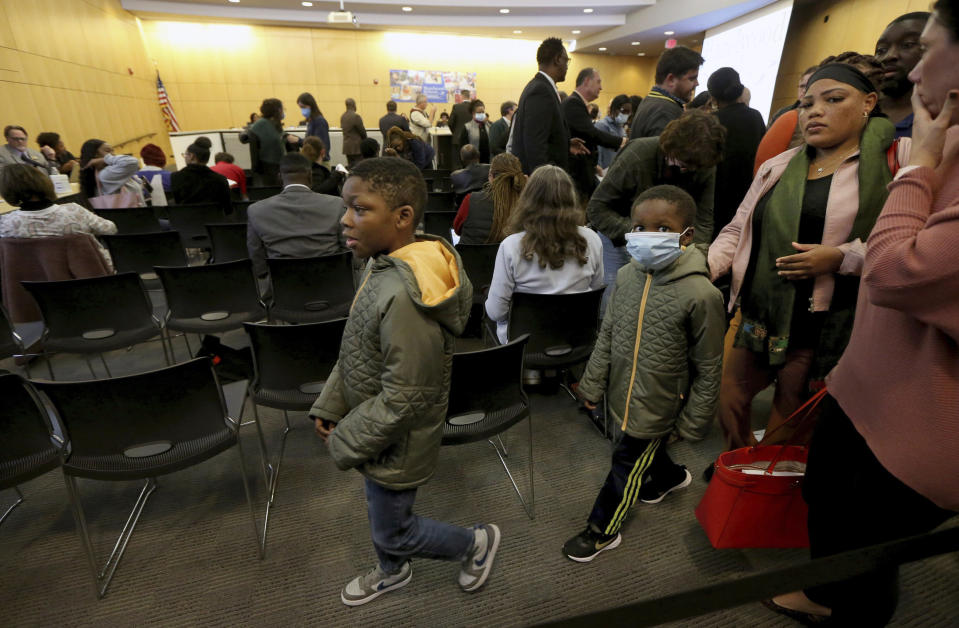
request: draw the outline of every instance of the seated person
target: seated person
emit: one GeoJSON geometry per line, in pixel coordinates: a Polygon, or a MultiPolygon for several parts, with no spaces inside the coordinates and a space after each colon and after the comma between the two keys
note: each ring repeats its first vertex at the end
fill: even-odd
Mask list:
{"type": "Polygon", "coordinates": [[[414,164],[421,170],[431,167],[435,152],[432,146],[424,142],[410,132],[404,131],[398,127],[392,127],[388,132],[386,141],[387,147],[384,152],[386,156],[400,157],[414,164]]]}
{"type": "Polygon", "coordinates": [[[136,175],[139,168],[139,161],[131,155],[114,155],[111,144],[99,139],[89,139],[82,145],[79,165],[81,169],[79,181],[82,192],[90,199],[101,196],[118,195],[125,196],[123,207],[145,206],[142,184],[136,175]]]}
{"type": "Polygon", "coordinates": [[[43,132],[37,135],[36,140],[42,152],[45,147],[53,150],[59,173],[69,175],[78,164],[77,157],[68,151],[59,134],[54,132],[43,132]]]}
{"type": "Polygon", "coordinates": [[[158,174],[161,178],[161,184],[164,192],[170,192],[172,188],[171,178],[172,172],[165,169],[167,162],[166,156],[160,147],[152,143],[144,145],[140,152],[140,157],[144,165],[137,174],[143,177],[153,186],[154,179],[158,174]]]}
{"type": "Polygon", "coordinates": [[[380,144],[373,138],[368,137],[360,141],[361,159],[366,159],[378,157],[380,152],[380,144]]]}
{"type": "Polygon", "coordinates": [[[328,160],[328,153],[325,145],[319,137],[307,136],[304,141],[300,152],[309,159],[312,165],[312,182],[311,189],[320,194],[328,194],[338,196],[340,192],[340,187],[345,177],[342,166],[337,169],[330,169],[326,164],[328,160]]]}
{"type": "Polygon", "coordinates": [[[24,164],[12,164],[0,170],[0,194],[6,202],[19,209],[0,216],[0,237],[21,238],[37,238],[84,233],[90,235],[101,254],[108,269],[113,272],[112,261],[107,250],[93,236],[115,234],[118,230],[114,223],[102,218],[75,203],[56,204],[56,196],[51,179],[34,167],[24,164]]]}
{"type": "Polygon", "coordinates": [[[510,235],[503,240],[498,250],[493,277],[485,307],[489,317],[495,323],[498,342],[507,343],[507,325],[512,294],[518,292],[545,294],[562,294],[583,292],[604,287],[602,247],[598,234],[584,226],[585,217],[579,208],[577,192],[568,174],[557,166],[545,165],[534,170],[520,196],[509,226],[510,235]]]}
{"type": "Polygon", "coordinates": [[[453,224],[454,232],[460,236],[459,244],[472,244],[499,243],[508,235],[507,229],[513,210],[528,178],[523,172],[519,159],[511,153],[502,153],[494,157],[489,169],[488,178],[483,188],[466,195],[461,204],[453,224]]]}
{"type": "Polygon", "coordinates": [[[480,162],[480,154],[476,147],[471,144],[465,144],[460,151],[460,158],[464,167],[451,173],[451,181],[453,190],[459,200],[466,194],[482,188],[489,177],[490,165],[480,162]]]}
{"type": "Polygon", "coordinates": [[[237,189],[243,199],[247,199],[247,184],[246,175],[243,169],[234,164],[234,156],[226,152],[219,152],[214,157],[215,165],[209,168],[213,171],[227,178],[231,189],[237,189]]]}
{"type": "Polygon", "coordinates": [[[0,150],[0,168],[17,163],[25,163],[37,168],[48,174],[57,174],[59,167],[55,159],[55,151],[49,147],[42,148],[41,153],[27,147],[28,135],[22,126],[14,125],[9,125],[4,128],[4,136],[7,142],[0,150]]]}
{"type": "Polygon", "coordinates": [[[183,156],[187,165],[183,170],[172,174],[172,192],[174,201],[178,204],[218,203],[225,213],[232,213],[232,205],[228,182],[224,176],[213,171],[206,165],[210,157],[210,149],[195,143],[189,146],[183,156]]]}
{"type": "Polygon", "coordinates": [[[264,277],[268,274],[267,258],[303,258],[337,254],[346,250],[340,220],[345,210],[343,202],[339,197],[314,193],[310,188],[311,180],[311,161],[301,153],[288,153],[281,158],[280,173],[284,186],[281,193],[250,205],[248,215],[247,245],[257,277],[264,277]]]}

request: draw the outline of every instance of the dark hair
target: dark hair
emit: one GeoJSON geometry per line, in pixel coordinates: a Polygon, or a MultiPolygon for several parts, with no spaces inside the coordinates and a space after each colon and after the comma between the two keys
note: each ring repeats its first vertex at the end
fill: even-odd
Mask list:
{"type": "Polygon", "coordinates": [[[635,200],[632,207],[632,212],[643,202],[651,200],[661,200],[671,204],[675,207],[677,213],[686,227],[694,225],[697,208],[695,201],[691,195],[681,188],[671,185],[659,185],[648,189],[641,193],[635,200]]]}
{"type": "Polygon", "coordinates": [[[391,100],[387,102],[386,107],[388,112],[393,112],[397,111],[397,104],[395,101],[391,100]]]}
{"type": "Polygon", "coordinates": [[[813,74],[819,67],[819,65],[814,65],[807,68],[799,75],[800,77],[813,74]]]}
{"type": "Polygon", "coordinates": [[[214,163],[224,162],[231,164],[234,163],[234,157],[232,154],[225,152],[218,152],[214,157],[214,163]]]}
{"type": "Polygon", "coordinates": [[[97,157],[98,149],[106,142],[99,139],[88,139],[81,147],[79,164],[80,168],[79,182],[81,187],[81,191],[89,198],[98,196],[96,181],[96,173],[94,168],[85,168],[90,161],[97,157]]]}
{"type": "Polygon", "coordinates": [[[324,143],[319,137],[313,136],[308,136],[304,138],[300,152],[312,162],[315,162],[319,157],[322,152],[326,150],[326,147],[324,143]]]}
{"type": "Polygon", "coordinates": [[[510,153],[504,152],[493,157],[490,167],[490,174],[492,180],[485,183],[483,189],[488,199],[492,200],[493,208],[493,217],[486,243],[500,243],[506,236],[511,214],[526,183],[526,177],[523,172],[521,163],[517,157],[510,153]]]}
{"type": "Polygon", "coordinates": [[[22,132],[26,135],[28,135],[27,131],[21,126],[17,125],[7,125],[4,129],[4,136],[5,138],[9,137],[9,133],[13,130],[18,130],[22,132]]]}
{"type": "Polygon", "coordinates": [[[696,96],[687,106],[687,110],[699,109],[705,106],[710,99],[710,91],[705,91],[696,95],[696,96]]]}
{"type": "Polygon", "coordinates": [[[322,116],[322,114],[312,93],[304,92],[297,97],[297,103],[302,103],[310,108],[310,118],[313,119],[322,116]]]}
{"type": "Polygon", "coordinates": [[[480,158],[479,150],[471,144],[464,144],[460,150],[460,160],[464,165],[475,162],[479,162],[480,158]]]}
{"type": "Polygon", "coordinates": [[[19,206],[28,201],[36,199],[44,199],[52,203],[56,202],[57,198],[52,181],[49,177],[33,167],[25,164],[11,164],[0,170],[0,195],[8,203],[13,206],[19,206]]]}
{"type": "Polygon", "coordinates": [[[347,110],[351,110],[355,111],[357,107],[354,99],[350,97],[345,99],[345,106],[347,110]]]}
{"type": "Polygon", "coordinates": [[[194,156],[199,163],[206,164],[209,160],[210,156],[210,152],[209,148],[195,142],[187,147],[186,151],[194,156]]]}
{"type": "Polygon", "coordinates": [[[298,152],[291,152],[283,155],[280,160],[280,173],[283,175],[310,174],[312,169],[312,162],[304,155],[298,152]]]}
{"type": "Polygon", "coordinates": [[[610,104],[609,108],[610,112],[618,111],[626,104],[630,102],[629,97],[625,94],[619,94],[613,98],[610,104]]]}
{"type": "Polygon", "coordinates": [[[358,178],[367,184],[371,192],[382,197],[390,210],[407,204],[413,208],[414,226],[420,223],[427,201],[427,188],[421,172],[414,164],[403,159],[391,157],[374,157],[362,161],[354,166],[349,176],[358,178]]]}
{"type": "Polygon", "coordinates": [[[659,138],[660,147],[667,156],[683,163],[691,170],[712,168],[722,159],[726,136],[726,130],[714,115],[698,109],[684,112],[679,118],[672,121],[666,126],[659,138]]]}
{"type": "Polygon", "coordinates": [[[469,98],[472,94],[471,90],[469,89],[462,89],[460,93],[464,98],[469,98]]]}
{"type": "Polygon", "coordinates": [[[575,85],[577,87],[581,86],[587,80],[592,77],[595,72],[595,69],[591,67],[586,67],[581,70],[577,75],[575,85]]]}
{"type": "Polygon", "coordinates": [[[587,263],[587,243],[576,227],[584,225],[584,212],[580,209],[578,195],[571,179],[563,169],[553,165],[544,165],[537,168],[529,178],[512,212],[509,229],[511,233],[525,232],[521,244],[521,253],[525,260],[533,260],[536,256],[540,268],[560,269],[568,258],[575,259],[581,266],[587,263]]]}
{"type": "Polygon", "coordinates": [[[710,75],[707,81],[707,88],[710,94],[717,103],[731,103],[736,101],[742,94],[745,89],[741,82],[739,74],[736,70],[730,67],[723,67],[718,69],[710,75]]]}
{"type": "Polygon", "coordinates": [[[255,119],[257,116],[256,112],[251,112],[250,116],[249,117],[249,121],[251,124],[255,122],[255,119]]]}
{"type": "Polygon", "coordinates": [[[671,49],[667,49],[661,56],[657,63],[655,75],[655,82],[659,84],[663,83],[671,73],[674,77],[680,77],[692,70],[698,69],[704,62],[703,57],[697,52],[685,46],[677,46],[671,49]]]}
{"type": "Polygon", "coordinates": [[[440,113],[440,118],[442,118],[443,116],[447,116],[445,117],[449,118],[449,113],[445,111],[444,111],[440,113]]]}
{"type": "Polygon", "coordinates": [[[204,136],[196,137],[192,143],[198,146],[202,146],[208,150],[212,148],[212,141],[208,137],[204,136]]]}
{"type": "Polygon", "coordinates": [[[55,149],[60,140],[60,134],[53,132],[43,132],[37,135],[36,140],[37,144],[41,147],[46,146],[55,149]]]}
{"type": "Polygon", "coordinates": [[[552,63],[555,59],[561,55],[564,49],[563,43],[561,39],[555,37],[551,37],[544,40],[537,49],[536,60],[539,65],[546,65],[552,63]]]}
{"type": "Polygon", "coordinates": [[[836,55],[832,55],[822,60],[816,70],[828,64],[835,63],[842,63],[856,67],[859,70],[870,80],[877,94],[881,93],[880,88],[883,78],[884,68],[881,62],[874,55],[868,54],[862,54],[852,51],[847,51],[836,55]]]}
{"type": "Polygon", "coordinates": [[[934,18],[947,28],[952,42],[959,41],[959,7],[954,0],[936,0],[933,5],[934,18]]]}
{"type": "Polygon", "coordinates": [[[500,109],[501,117],[505,117],[511,109],[517,106],[517,103],[510,101],[506,101],[501,104],[500,109]]]}
{"type": "Polygon", "coordinates": [[[280,115],[283,108],[282,102],[278,99],[274,98],[268,98],[263,100],[260,109],[262,117],[267,119],[272,122],[277,131],[282,132],[283,127],[280,119],[280,115]]]}
{"type": "Polygon", "coordinates": [[[471,114],[475,113],[476,109],[481,106],[485,108],[485,103],[479,99],[471,100],[469,109],[471,114]]]}
{"type": "Polygon", "coordinates": [[[886,28],[895,24],[907,21],[918,20],[925,22],[933,15],[930,12],[920,11],[915,12],[911,12],[897,17],[888,24],[886,28]]]}
{"type": "Polygon", "coordinates": [[[360,141],[360,148],[361,156],[365,159],[376,157],[380,151],[380,144],[374,138],[368,137],[360,141]]]}

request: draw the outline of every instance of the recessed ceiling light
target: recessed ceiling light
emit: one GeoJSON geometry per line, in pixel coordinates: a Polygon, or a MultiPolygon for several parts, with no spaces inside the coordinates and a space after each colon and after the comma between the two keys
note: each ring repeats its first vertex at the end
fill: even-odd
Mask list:
{"type": "Polygon", "coordinates": [[[607,50],[607,48],[605,47],[599,47],[598,50],[602,52],[607,50]]]}
{"type": "Polygon", "coordinates": [[[238,3],[241,1],[239,0],[227,0],[231,3],[238,3]]]}
{"type": "Polygon", "coordinates": [[[635,41],[630,43],[632,44],[630,45],[635,46],[640,45],[640,43],[639,41],[635,41]]]}
{"type": "Polygon", "coordinates": [[[404,6],[403,8],[402,6],[402,11],[406,12],[410,12],[413,10],[412,7],[404,6]]]}
{"type": "Polygon", "coordinates": [[[501,9],[498,11],[502,14],[506,14],[510,13],[510,9],[509,9],[503,8],[505,9],[501,9]]]}
{"type": "Polygon", "coordinates": [[[637,52],[637,56],[645,56],[646,53],[642,52],[638,53],[637,52]]]}
{"type": "Polygon", "coordinates": [[[675,31],[666,31],[665,30],[664,35],[669,36],[676,34],[673,32],[675,31]]]}
{"type": "Polygon", "coordinates": [[[300,3],[302,4],[301,5],[305,7],[312,7],[314,2],[304,1],[300,3]]]}
{"type": "Polygon", "coordinates": [[[572,34],[580,34],[581,32],[581,30],[571,30],[572,34]]]}
{"type": "Polygon", "coordinates": [[[593,13],[594,10],[591,8],[590,8],[583,9],[583,12],[589,14],[589,13],[593,13]]]}
{"type": "Polygon", "coordinates": [[[522,34],[523,31],[521,30],[515,30],[514,29],[513,34],[522,34]]]}

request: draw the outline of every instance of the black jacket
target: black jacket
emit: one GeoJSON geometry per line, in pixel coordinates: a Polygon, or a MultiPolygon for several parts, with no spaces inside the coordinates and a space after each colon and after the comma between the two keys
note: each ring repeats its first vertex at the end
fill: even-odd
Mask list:
{"type": "Polygon", "coordinates": [[[717,235],[725,225],[729,223],[736,212],[753,180],[753,170],[757,149],[766,129],[760,113],[744,104],[737,103],[718,110],[716,116],[727,132],[723,158],[716,166],[716,179],[714,199],[714,213],[713,238],[717,235]]]}
{"type": "Polygon", "coordinates": [[[538,72],[523,90],[513,122],[511,152],[518,157],[522,164],[524,173],[529,174],[539,166],[550,162],[568,171],[570,134],[556,91],[544,75],[538,72]]]}
{"type": "Polygon", "coordinates": [[[617,150],[622,145],[622,138],[605,132],[596,127],[589,115],[586,102],[578,92],[574,91],[562,104],[565,119],[569,128],[571,137],[582,139],[591,154],[585,155],[570,155],[569,160],[569,172],[584,200],[587,200],[596,186],[595,167],[598,161],[598,145],[617,150]]]}
{"type": "Polygon", "coordinates": [[[680,117],[684,111],[683,106],[671,98],[655,91],[651,91],[642,101],[634,113],[630,130],[630,139],[645,137],[659,136],[669,122],[680,117]]]}
{"type": "Polygon", "coordinates": [[[453,190],[456,194],[462,194],[481,189],[488,180],[490,165],[481,163],[474,163],[462,169],[452,172],[451,179],[453,190]]]}
{"type": "Polygon", "coordinates": [[[382,134],[384,141],[384,149],[386,146],[387,131],[395,125],[405,131],[409,132],[410,130],[408,121],[399,114],[389,112],[379,120],[379,128],[382,134]]]}
{"type": "Polygon", "coordinates": [[[466,101],[453,105],[448,123],[452,136],[452,142],[454,146],[460,146],[459,141],[461,132],[465,124],[472,119],[470,112],[470,102],[466,101]]]}
{"type": "Polygon", "coordinates": [[[189,164],[182,170],[171,174],[171,190],[175,204],[219,203],[225,213],[232,213],[232,207],[229,183],[225,177],[211,170],[206,165],[194,164],[189,164]]]}

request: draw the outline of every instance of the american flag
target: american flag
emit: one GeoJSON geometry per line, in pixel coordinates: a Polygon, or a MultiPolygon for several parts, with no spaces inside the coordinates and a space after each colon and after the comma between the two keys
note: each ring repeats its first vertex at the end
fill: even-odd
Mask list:
{"type": "Polygon", "coordinates": [[[169,131],[178,132],[180,128],[176,117],[166,91],[158,73],[157,76],[157,94],[159,105],[169,131]]]}

